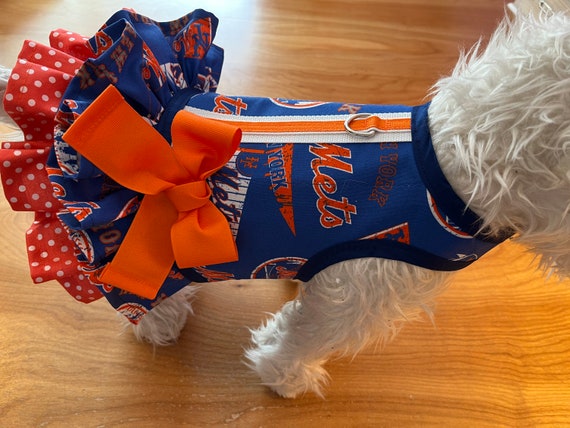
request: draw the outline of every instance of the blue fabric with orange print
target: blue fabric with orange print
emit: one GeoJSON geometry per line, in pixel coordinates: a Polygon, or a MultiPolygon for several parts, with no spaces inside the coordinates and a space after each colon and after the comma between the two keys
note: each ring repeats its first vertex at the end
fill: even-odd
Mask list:
{"type": "Polygon", "coordinates": [[[349,104],[248,97],[232,97],[215,94],[223,60],[223,50],[213,44],[218,20],[208,12],[199,10],[170,23],[159,23],[130,11],[117,12],[88,43],[95,56],[86,61],[68,86],[56,117],[56,128],[47,168],[55,193],[66,209],[57,213],[75,243],[81,268],[115,308],[135,323],[154,306],[192,281],[204,282],[237,278],[296,278],[306,281],[327,266],[352,258],[379,257],[400,260],[433,269],[453,270],[465,267],[501,241],[477,236],[480,220],[457,197],[438,166],[429,133],[426,105],[417,107],[349,104]],[[170,142],[170,125],[175,114],[182,109],[211,118],[228,121],[245,130],[241,146],[228,164],[208,179],[214,205],[226,216],[238,246],[239,262],[179,270],[176,264],[154,300],[146,299],[105,284],[97,284],[96,272],[113,258],[136,215],[142,196],[117,184],[63,141],[63,134],[108,85],[114,85],[137,112],[170,142]]]}

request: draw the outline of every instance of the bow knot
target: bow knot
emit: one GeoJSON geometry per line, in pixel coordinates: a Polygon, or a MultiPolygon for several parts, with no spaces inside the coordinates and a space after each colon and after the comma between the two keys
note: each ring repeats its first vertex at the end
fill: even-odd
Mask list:
{"type": "Polygon", "coordinates": [[[202,207],[209,202],[212,192],[204,179],[200,181],[193,181],[183,184],[175,186],[166,190],[165,193],[169,200],[176,208],[179,213],[183,213],[201,208],[202,207]]]}
{"type": "Polygon", "coordinates": [[[64,135],[64,140],[119,184],[145,195],[130,228],[112,261],[106,265],[98,277],[102,281],[147,298],[155,298],[174,262],[181,268],[186,268],[237,261],[237,251],[232,233],[226,218],[210,199],[212,192],[206,180],[228,162],[237,149],[242,135],[239,128],[192,114],[182,110],[177,113],[171,126],[172,146],[125,101],[116,88],[109,86],[78,118],[64,135]]]}

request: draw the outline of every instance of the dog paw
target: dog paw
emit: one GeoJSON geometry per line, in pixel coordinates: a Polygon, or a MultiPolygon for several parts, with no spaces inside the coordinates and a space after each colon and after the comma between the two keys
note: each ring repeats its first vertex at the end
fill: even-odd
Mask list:
{"type": "Polygon", "coordinates": [[[322,362],[307,363],[299,360],[295,361],[283,360],[282,356],[277,348],[269,349],[263,349],[258,347],[247,350],[245,354],[247,360],[246,364],[257,373],[263,384],[279,395],[285,398],[295,398],[308,392],[312,392],[323,398],[323,388],[328,384],[329,376],[325,369],[322,366],[322,362]]]}
{"type": "Polygon", "coordinates": [[[159,346],[164,346],[172,344],[176,342],[186,322],[188,314],[192,314],[192,310],[190,301],[194,296],[198,287],[190,286],[180,291],[162,302],[145,315],[137,325],[133,325],[133,332],[135,336],[139,341],[146,342],[159,346]]]}
{"type": "Polygon", "coordinates": [[[328,374],[322,366],[325,360],[308,362],[302,359],[295,351],[296,345],[291,346],[286,343],[291,338],[290,333],[283,329],[283,320],[278,313],[259,328],[251,331],[253,346],[245,351],[246,365],[258,374],[263,384],[279,395],[286,398],[294,398],[307,392],[313,392],[323,398],[323,387],[327,385],[329,380],[328,374]]]}

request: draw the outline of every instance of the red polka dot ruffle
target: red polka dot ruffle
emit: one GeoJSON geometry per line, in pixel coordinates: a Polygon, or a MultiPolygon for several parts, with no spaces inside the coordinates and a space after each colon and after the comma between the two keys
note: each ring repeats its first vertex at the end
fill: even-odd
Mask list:
{"type": "Polygon", "coordinates": [[[90,280],[87,266],[77,260],[78,251],[64,226],[57,217],[57,213],[63,209],[62,204],[54,197],[46,166],[46,161],[53,144],[54,119],[67,86],[85,59],[93,55],[84,37],[72,32],[57,30],[50,35],[50,47],[34,41],[25,42],[8,83],[4,99],[4,109],[23,131],[24,141],[2,143],[0,150],[0,172],[5,195],[14,210],[35,212],[35,218],[26,235],[30,272],[34,282],[39,283],[56,279],[78,301],[89,302],[99,298],[103,295],[90,280]]]}

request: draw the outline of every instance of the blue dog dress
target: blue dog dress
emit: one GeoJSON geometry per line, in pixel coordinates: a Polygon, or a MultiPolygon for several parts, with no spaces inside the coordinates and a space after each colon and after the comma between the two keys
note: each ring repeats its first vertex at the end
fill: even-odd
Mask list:
{"type": "MultiPolygon", "coordinates": [[[[43,219],[47,230],[61,229],[73,244],[76,263],[82,281],[89,280],[92,289],[106,297],[114,307],[136,324],[153,306],[192,282],[253,278],[294,278],[306,281],[328,266],[350,259],[366,257],[394,259],[430,269],[450,271],[465,267],[502,241],[479,235],[480,221],[455,193],[438,165],[428,128],[428,104],[419,107],[350,104],[220,95],[215,92],[223,58],[222,50],[211,43],[218,20],[207,12],[197,11],[173,23],[159,23],[127,11],[120,11],[84,46],[83,62],[67,86],[53,117],[54,130],[44,168],[55,196],[53,214],[43,219]],[[226,219],[237,248],[238,260],[183,268],[174,263],[155,296],[146,298],[121,289],[119,284],[100,283],[97,273],[112,261],[128,233],[144,197],[105,174],[101,165],[93,164],[67,142],[65,136],[81,116],[107,101],[101,94],[113,86],[129,106],[164,138],[164,144],[172,143],[171,124],[180,110],[241,129],[242,141],[227,163],[206,179],[211,195],[210,200],[226,219]]],[[[15,111],[29,100],[11,97],[7,111],[15,111]]],[[[15,179],[3,170],[4,189],[8,196],[15,179]]],[[[99,119],[121,126],[121,119],[109,106],[109,117],[99,119]]],[[[3,159],[15,157],[12,145],[4,148],[3,159]]],[[[122,136],[109,136],[112,144],[123,145],[122,136]]]]}

